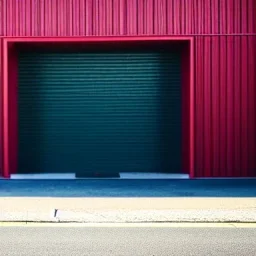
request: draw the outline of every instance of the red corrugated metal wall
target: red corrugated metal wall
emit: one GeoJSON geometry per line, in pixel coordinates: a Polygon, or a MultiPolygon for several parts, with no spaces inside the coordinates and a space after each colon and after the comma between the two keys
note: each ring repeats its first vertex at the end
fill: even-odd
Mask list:
{"type": "Polygon", "coordinates": [[[195,142],[195,176],[256,176],[256,109],[256,17],[256,0],[250,0],[21,0],[0,0],[0,36],[66,36],[147,35],[195,35],[195,95],[196,99],[195,142]]]}
{"type": "Polygon", "coordinates": [[[196,38],[196,104],[195,108],[196,124],[196,172],[197,176],[256,176],[256,166],[255,162],[256,150],[256,79],[255,75],[256,69],[256,36],[206,36],[196,38]]]}
{"type": "MultiPolygon", "coordinates": [[[[2,89],[3,75],[2,77],[3,72],[2,68],[3,60],[2,51],[3,53],[2,46],[2,38],[0,38],[0,97],[1,101],[0,108],[0,176],[1,176],[3,168],[3,135],[2,114],[2,89]]],[[[1,11],[0,14],[1,16],[1,11]]]]}

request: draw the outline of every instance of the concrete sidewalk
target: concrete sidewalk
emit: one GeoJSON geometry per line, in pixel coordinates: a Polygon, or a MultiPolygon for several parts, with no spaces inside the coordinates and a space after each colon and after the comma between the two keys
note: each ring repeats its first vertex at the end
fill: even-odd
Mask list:
{"type": "Polygon", "coordinates": [[[128,181],[94,180],[92,181],[85,180],[77,182],[59,181],[0,181],[0,221],[53,222],[114,223],[137,222],[256,222],[256,182],[251,180],[243,180],[181,181],[158,181],[154,180],[142,181],[128,181]]]}
{"type": "Polygon", "coordinates": [[[113,222],[256,222],[256,198],[23,198],[7,198],[0,198],[0,221],[19,221],[54,222],[86,222],[90,223],[113,222]]]}

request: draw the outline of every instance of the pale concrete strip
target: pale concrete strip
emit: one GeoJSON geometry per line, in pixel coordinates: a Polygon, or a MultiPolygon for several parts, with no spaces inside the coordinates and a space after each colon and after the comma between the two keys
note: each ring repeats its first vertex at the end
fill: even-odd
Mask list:
{"type": "Polygon", "coordinates": [[[120,210],[98,211],[85,211],[81,212],[69,211],[65,211],[59,210],[56,219],[61,222],[87,222],[92,223],[96,222],[103,223],[101,222],[117,223],[156,222],[256,222],[256,212],[253,210],[186,210],[176,210],[120,210]]]}
{"type": "Polygon", "coordinates": [[[64,227],[62,228],[69,227],[75,227],[104,228],[141,228],[251,228],[256,228],[256,223],[48,223],[28,222],[0,222],[0,227],[57,227],[55,228],[64,227]]]}
{"type": "Polygon", "coordinates": [[[17,198],[8,197],[0,199],[0,221],[22,221],[45,222],[63,222],[102,223],[131,223],[154,222],[244,222],[256,223],[256,198],[17,198]]]}
{"type": "Polygon", "coordinates": [[[62,198],[40,197],[0,197],[0,211],[21,211],[25,210],[34,211],[50,211],[54,209],[67,210],[74,210],[78,211],[85,210],[168,210],[172,209],[181,210],[208,210],[213,209],[218,210],[237,210],[241,209],[246,210],[256,210],[256,198],[248,197],[250,198],[238,198],[204,197],[197,198],[195,197],[183,197],[153,198],[149,197],[145,198],[95,198],[62,198]]]}
{"type": "Polygon", "coordinates": [[[212,209],[208,210],[178,210],[172,209],[174,210],[95,210],[78,210],[58,210],[56,215],[49,211],[29,211],[25,210],[21,211],[11,212],[6,211],[0,212],[0,221],[13,222],[27,221],[28,222],[68,222],[91,223],[141,223],[150,222],[148,223],[157,222],[199,222],[203,223],[208,222],[217,222],[221,223],[230,222],[256,223],[256,210],[216,210],[212,209]]]}

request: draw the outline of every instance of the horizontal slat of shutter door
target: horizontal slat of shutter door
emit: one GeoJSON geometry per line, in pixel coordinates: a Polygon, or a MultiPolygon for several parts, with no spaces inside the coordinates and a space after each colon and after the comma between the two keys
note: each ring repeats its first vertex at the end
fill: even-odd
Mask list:
{"type": "Polygon", "coordinates": [[[20,51],[19,57],[19,173],[27,173],[52,172],[56,173],[75,172],[81,175],[91,173],[134,172],[180,172],[181,164],[181,107],[180,54],[169,52],[66,52],[20,51]]]}

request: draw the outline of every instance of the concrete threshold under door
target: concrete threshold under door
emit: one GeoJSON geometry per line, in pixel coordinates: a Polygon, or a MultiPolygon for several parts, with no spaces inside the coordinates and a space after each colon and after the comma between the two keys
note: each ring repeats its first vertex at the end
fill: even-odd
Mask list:
{"type": "Polygon", "coordinates": [[[53,179],[76,179],[76,177],[75,173],[41,173],[39,174],[11,174],[11,179],[46,179],[44,180],[53,179]]]}
{"type": "Polygon", "coordinates": [[[162,173],[140,173],[134,172],[129,173],[121,172],[120,174],[120,178],[112,177],[114,178],[99,178],[95,177],[81,178],[76,178],[76,174],[74,173],[51,173],[31,174],[13,174],[11,175],[11,179],[61,179],[111,179],[189,179],[189,175],[187,174],[182,174],[162,173]]]}
{"type": "Polygon", "coordinates": [[[132,173],[124,173],[120,172],[120,178],[123,179],[188,179],[189,177],[189,175],[187,174],[182,174],[164,173],[142,173],[136,172],[132,173]]]}

